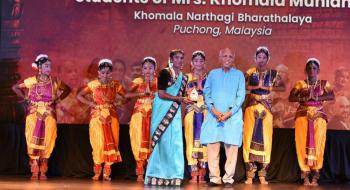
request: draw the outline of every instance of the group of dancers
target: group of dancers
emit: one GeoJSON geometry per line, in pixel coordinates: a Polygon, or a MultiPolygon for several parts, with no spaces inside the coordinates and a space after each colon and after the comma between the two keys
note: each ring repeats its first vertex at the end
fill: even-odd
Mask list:
{"type": "MultiPolygon", "coordinates": [[[[229,47],[219,51],[219,60],[221,67],[206,73],[206,57],[203,51],[192,52],[191,72],[187,74],[182,73],[185,53],[180,49],[170,51],[168,67],[162,69],[156,78],[157,60],[152,57],[146,57],[141,61],[143,77],[134,79],[128,90],[113,78],[113,62],[108,59],[101,59],[98,64],[98,78],[89,82],[86,87],[77,94],[77,99],[91,107],[89,131],[94,167],[92,180],[99,180],[102,174],[103,180],[110,181],[111,165],[122,161],[119,149],[119,125],[115,102],[119,96],[125,99],[137,99],[130,122],[130,138],[134,157],[136,161],[136,179],[150,185],[182,185],[184,177],[185,155],[191,175],[190,183],[206,183],[205,176],[209,168],[209,186],[225,185],[232,186],[236,165],[238,149],[243,143],[243,156],[246,167],[246,184],[252,184],[256,173],[261,184],[267,184],[266,176],[271,156],[273,124],[272,107],[272,91],[286,91],[283,81],[277,71],[267,67],[270,57],[270,53],[267,47],[258,47],[255,53],[255,66],[244,73],[234,67],[235,54],[229,47]],[[220,147],[222,142],[226,153],[225,175],[221,178],[219,165],[220,155],[220,147]],[[183,127],[185,132],[186,152],[183,152],[183,127]]],[[[26,117],[25,134],[28,154],[30,158],[31,180],[45,180],[48,160],[53,150],[57,134],[55,106],[69,94],[70,89],[64,82],[50,75],[52,62],[46,54],[39,54],[32,65],[38,71],[37,75],[28,78],[12,87],[15,93],[28,102],[28,113],[26,117]]],[[[314,57],[306,60],[305,71],[307,78],[296,82],[290,93],[289,102],[300,102],[295,117],[295,138],[298,161],[305,185],[318,185],[319,173],[322,168],[327,126],[327,117],[322,106],[323,101],[334,100],[334,94],[328,81],[317,79],[320,68],[320,61],[314,57]]]]}

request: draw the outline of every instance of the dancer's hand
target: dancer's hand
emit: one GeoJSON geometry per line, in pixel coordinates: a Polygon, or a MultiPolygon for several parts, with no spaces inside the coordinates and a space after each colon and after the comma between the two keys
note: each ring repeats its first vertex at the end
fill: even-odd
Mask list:
{"type": "Polygon", "coordinates": [[[148,96],[151,95],[152,95],[152,93],[150,89],[149,83],[148,81],[147,86],[145,90],[144,95],[148,96]]]}

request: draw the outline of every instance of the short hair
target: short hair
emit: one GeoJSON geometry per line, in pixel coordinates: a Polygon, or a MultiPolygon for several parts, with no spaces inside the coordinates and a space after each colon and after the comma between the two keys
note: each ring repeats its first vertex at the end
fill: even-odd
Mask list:
{"type": "Polygon", "coordinates": [[[235,53],[229,48],[224,48],[220,50],[219,53],[219,57],[221,57],[223,52],[226,50],[228,50],[233,54],[231,55],[235,56],[235,53]]]}

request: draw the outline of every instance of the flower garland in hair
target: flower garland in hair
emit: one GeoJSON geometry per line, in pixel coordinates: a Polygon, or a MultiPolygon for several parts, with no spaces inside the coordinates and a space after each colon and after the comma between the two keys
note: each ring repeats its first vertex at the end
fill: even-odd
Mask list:
{"type": "MultiPolygon", "coordinates": [[[[204,51],[200,50],[197,50],[192,53],[192,57],[196,55],[196,56],[201,55],[204,57],[205,60],[205,55],[204,51]]],[[[194,68],[193,63],[193,62],[191,59],[191,70],[193,70],[193,66],[194,68]]]]}
{"type": "Polygon", "coordinates": [[[259,46],[256,51],[257,51],[257,52],[261,50],[265,50],[265,51],[269,52],[269,49],[265,46],[259,46]]]}
{"type": "Polygon", "coordinates": [[[48,55],[46,54],[39,54],[36,58],[34,62],[31,64],[32,68],[37,69],[38,69],[38,64],[40,59],[44,58],[48,59],[48,55]]]}
{"type": "Polygon", "coordinates": [[[268,58],[267,63],[268,63],[271,57],[269,50],[266,46],[259,46],[256,50],[256,52],[258,52],[262,50],[266,51],[268,55],[268,58]]]}
{"type": "Polygon", "coordinates": [[[110,59],[104,58],[105,59],[101,59],[98,63],[98,67],[99,66],[104,63],[108,63],[107,64],[112,66],[112,61],[110,59]]]}
{"type": "Polygon", "coordinates": [[[201,55],[205,56],[205,53],[201,50],[197,50],[193,52],[192,55],[193,56],[197,54],[203,54],[201,55]]]}
{"type": "Polygon", "coordinates": [[[170,57],[168,60],[168,66],[171,73],[171,75],[175,77],[175,70],[173,68],[173,62],[172,64],[170,57]]]}
{"type": "Polygon", "coordinates": [[[155,64],[155,69],[157,65],[157,62],[155,58],[150,56],[146,56],[148,57],[143,58],[143,62],[145,62],[147,60],[152,60],[155,64]]]}
{"type": "Polygon", "coordinates": [[[309,58],[306,63],[308,63],[312,61],[316,62],[320,67],[320,62],[317,58],[311,57],[313,58],[309,58]]]}

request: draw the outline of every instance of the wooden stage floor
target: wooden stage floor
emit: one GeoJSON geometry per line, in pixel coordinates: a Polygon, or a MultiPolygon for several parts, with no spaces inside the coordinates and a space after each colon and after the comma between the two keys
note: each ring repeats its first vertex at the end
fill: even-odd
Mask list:
{"type": "Polygon", "coordinates": [[[32,181],[27,178],[29,177],[17,176],[0,176],[0,189],[13,190],[36,190],[40,189],[57,190],[61,189],[65,190],[78,190],[82,189],[87,190],[163,190],[161,189],[170,190],[219,190],[223,189],[228,190],[327,190],[350,189],[350,184],[322,184],[317,187],[305,187],[300,184],[296,183],[291,184],[277,183],[271,183],[268,185],[262,185],[256,184],[250,185],[246,185],[242,183],[236,183],[232,188],[218,187],[207,187],[203,184],[192,184],[186,183],[180,187],[156,187],[144,186],[143,184],[128,180],[113,180],[110,182],[106,182],[102,181],[94,182],[89,179],[63,178],[52,178],[46,181],[32,181]]]}

